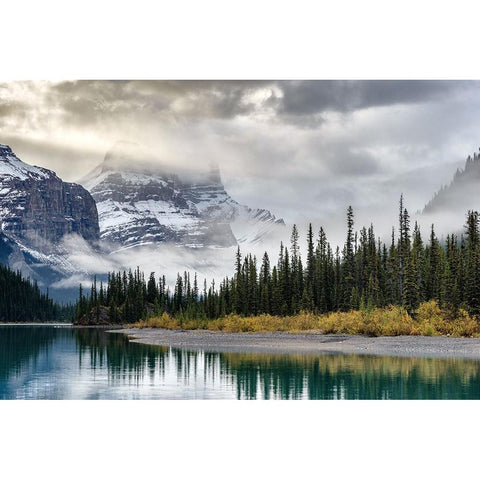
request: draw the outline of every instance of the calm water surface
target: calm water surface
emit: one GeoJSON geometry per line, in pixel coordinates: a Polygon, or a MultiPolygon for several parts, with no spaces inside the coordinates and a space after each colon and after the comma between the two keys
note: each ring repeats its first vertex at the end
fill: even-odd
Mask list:
{"type": "Polygon", "coordinates": [[[176,349],[130,343],[123,334],[109,334],[100,329],[76,329],[68,327],[38,326],[0,326],[0,399],[480,399],[480,362],[475,360],[410,358],[348,355],[217,353],[176,349]]]}

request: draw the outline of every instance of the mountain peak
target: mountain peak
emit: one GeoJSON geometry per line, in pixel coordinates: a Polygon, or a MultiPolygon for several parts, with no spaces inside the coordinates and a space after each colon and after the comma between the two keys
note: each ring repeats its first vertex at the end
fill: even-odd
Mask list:
{"type": "Polygon", "coordinates": [[[7,155],[12,155],[13,153],[11,149],[8,145],[2,144],[0,144],[0,160],[2,160],[3,162],[4,158],[3,157],[7,155]]]}
{"type": "Polygon", "coordinates": [[[19,159],[8,145],[0,144],[0,177],[13,177],[21,180],[25,180],[29,177],[42,178],[46,178],[51,175],[55,175],[55,173],[41,167],[37,167],[25,163],[19,159]]]}
{"type": "Polygon", "coordinates": [[[33,242],[40,239],[50,242],[56,242],[66,233],[85,233],[85,238],[98,239],[97,214],[93,199],[83,187],[62,181],[53,171],[40,167],[30,165],[19,159],[7,145],[0,144],[0,230],[26,242],[33,242]]]}
{"type": "Polygon", "coordinates": [[[104,161],[76,182],[91,190],[108,177],[112,175],[119,175],[127,182],[136,182],[149,183],[155,179],[170,183],[179,188],[189,185],[194,186],[217,185],[223,188],[220,169],[216,162],[195,162],[187,165],[177,162],[165,162],[151,150],[138,143],[126,141],[118,141],[105,153],[104,161]]]}
{"type": "Polygon", "coordinates": [[[154,153],[138,143],[126,141],[117,141],[105,155],[102,165],[102,172],[109,171],[151,171],[159,161],[154,154],[154,153]]]}
{"type": "Polygon", "coordinates": [[[194,160],[187,166],[177,162],[163,163],[143,146],[130,142],[117,142],[106,155],[104,162],[78,182],[89,190],[97,204],[102,239],[123,248],[165,242],[192,247],[229,247],[243,241],[259,241],[284,222],[265,210],[252,209],[239,204],[228,195],[223,186],[218,163],[194,160]],[[232,232],[232,227],[238,227],[237,236],[232,232]]]}

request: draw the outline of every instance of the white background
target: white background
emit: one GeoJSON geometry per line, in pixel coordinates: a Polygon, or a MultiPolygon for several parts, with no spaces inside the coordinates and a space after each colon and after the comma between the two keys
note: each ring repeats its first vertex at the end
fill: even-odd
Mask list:
{"type": "MultiPolygon", "coordinates": [[[[77,1],[3,1],[0,7],[0,80],[41,79],[252,79],[390,78],[479,79],[478,46],[479,19],[474,2],[362,1],[228,1],[77,1]]],[[[64,479],[183,478],[227,479],[246,478],[470,478],[477,477],[479,402],[411,401],[346,402],[310,401],[261,402],[179,401],[138,402],[90,401],[4,402],[0,403],[0,474],[2,478],[64,479]]]]}

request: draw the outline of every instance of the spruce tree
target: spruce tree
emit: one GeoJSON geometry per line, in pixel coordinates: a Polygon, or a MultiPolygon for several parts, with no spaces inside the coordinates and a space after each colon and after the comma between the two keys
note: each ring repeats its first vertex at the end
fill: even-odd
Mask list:
{"type": "Polygon", "coordinates": [[[359,303],[358,292],[355,283],[355,267],[354,244],[354,231],[353,233],[354,219],[353,210],[350,205],[347,210],[347,236],[343,254],[342,284],[342,306],[345,311],[351,309],[352,305],[359,303]]]}
{"type": "Polygon", "coordinates": [[[479,223],[479,215],[477,211],[469,211],[467,215],[466,236],[467,236],[466,255],[466,274],[465,297],[469,312],[474,315],[480,315],[480,246],[479,223]]]}

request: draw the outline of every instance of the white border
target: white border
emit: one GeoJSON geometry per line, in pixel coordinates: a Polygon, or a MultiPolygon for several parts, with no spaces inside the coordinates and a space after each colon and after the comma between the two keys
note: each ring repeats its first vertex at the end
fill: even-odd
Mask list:
{"type": "MultiPolygon", "coordinates": [[[[0,29],[1,35],[0,80],[36,79],[135,78],[177,79],[324,78],[480,78],[478,59],[478,16],[473,2],[363,1],[308,2],[211,1],[137,2],[86,0],[78,2],[16,0],[3,2],[0,8],[0,29]]],[[[2,468],[3,478],[141,478],[148,475],[199,478],[304,478],[316,475],[331,478],[469,478],[476,456],[476,443],[471,432],[478,431],[478,402],[49,402],[4,402],[0,403],[2,468]]]]}

